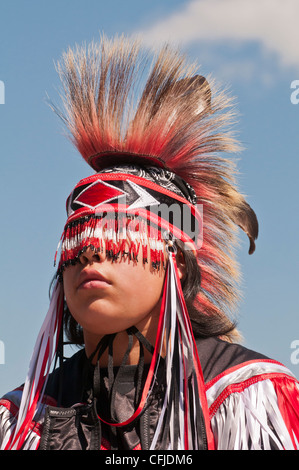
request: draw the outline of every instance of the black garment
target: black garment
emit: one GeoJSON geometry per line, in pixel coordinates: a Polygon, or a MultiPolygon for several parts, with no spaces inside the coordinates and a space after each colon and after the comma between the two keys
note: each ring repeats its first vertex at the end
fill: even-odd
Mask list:
{"type": "MultiPolygon", "coordinates": [[[[109,443],[110,449],[132,449],[136,448],[149,449],[164,398],[164,383],[163,366],[161,367],[150,399],[140,417],[127,426],[118,428],[113,427],[99,420],[98,415],[106,421],[122,422],[130,417],[136,408],[140,397],[135,395],[138,383],[138,366],[125,366],[121,372],[121,376],[116,376],[120,368],[113,368],[113,374],[117,379],[117,385],[111,394],[111,379],[107,369],[101,369],[99,392],[97,396],[93,396],[93,382],[94,368],[87,359],[84,350],[81,350],[65,362],[63,368],[59,368],[51,374],[47,385],[46,394],[57,401],[58,407],[47,407],[41,439],[40,449],[58,450],[69,449],[78,449],[93,450],[100,449],[102,443],[109,443]]],[[[215,338],[197,339],[197,346],[205,382],[209,381],[229,368],[250,360],[266,358],[239,345],[229,343],[215,338]]],[[[199,448],[206,449],[206,439],[203,425],[202,435],[199,439],[199,448]]],[[[147,369],[145,368],[140,389],[146,378],[147,369]]],[[[165,443],[160,442],[160,449],[165,449],[165,443]]]]}
{"type": "MultiPolygon", "coordinates": [[[[54,449],[77,448],[89,450],[99,449],[102,442],[106,448],[116,449],[131,450],[139,446],[145,449],[149,448],[164,396],[163,389],[164,380],[161,384],[156,382],[153,395],[141,416],[131,424],[120,428],[111,426],[99,420],[98,415],[107,422],[122,422],[128,419],[134,412],[138,405],[138,395],[136,398],[137,374],[137,366],[124,366],[122,377],[119,377],[115,393],[111,393],[109,385],[108,369],[102,367],[101,371],[99,393],[94,397],[92,391],[92,378],[94,369],[90,366],[83,350],[74,355],[65,365],[64,370],[63,393],[61,398],[60,407],[48,407],[41,442],[40,448],[54,449]],[[76,387],[70,387],[74,380],[76,387]],[[90,370],[86,375],[86,368],[90,370]]],[[[47,394],[56,399],[55,393],[59,380],[59,371],[57,371],[47,388],[47,394]]],[[[114,367],[113,372],[115,378],[120,371],[119,367],[114,367]]],[[[143,385],[148,369],[148,365],[144,370],[143,385]]]]}

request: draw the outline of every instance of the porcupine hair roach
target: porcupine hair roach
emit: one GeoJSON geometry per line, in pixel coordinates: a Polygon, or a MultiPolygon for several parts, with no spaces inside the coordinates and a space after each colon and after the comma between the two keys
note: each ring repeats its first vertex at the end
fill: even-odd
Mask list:
{"type": "MultiPolygon", "coordinates": [[[[63,111],[54,106],[55,110],[62,119],[70,133],[72,141],[86,162],[96,171],[119,162],[135,161],[139,164],[161,164],[184,179],[194,189],[197,196],[197,204],[202,206],[204,223],[202,245],[197,253],[197,261],[201,277],[201,283],[192,305],[193,310],[214,322],[218,318],[219,322],[226,325],[228,336],[234,325],[227,319],[234,314],[240,295],[240,272],[235,257],[237,242],[237,227],[241,228],[249,237],[250,243],[249,254],[253,253],[258,232],[258,222],[255,214],[238,189],[236,181],[237,171],[234,161],[223,154],[233,154],[241,149],[231,132],[235,117],[232,99],[222,92],[217,91],[214,82],[199,75],[197,64],[188,64],[184,56],[167,45],[156,51],[153,58],[141,48],[140,44],[122,36],[111,40],[103,36],[100,42],[68,50],[63,56],[57,67],[63,86],[63,111]]],[[[197,321],[193,313],[193,324],[197,321]]]]}

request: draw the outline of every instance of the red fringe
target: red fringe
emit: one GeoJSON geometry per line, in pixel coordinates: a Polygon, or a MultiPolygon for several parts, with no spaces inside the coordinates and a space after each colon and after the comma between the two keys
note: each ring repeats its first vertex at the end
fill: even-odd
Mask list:
{"type": "MultiPolygon", "coordinates": [[[[61,238],[61,250],[58,268],[59,273],[68,265],[74,263],[89,246],[96,252],[101,252],[106,251],[106,256],[116,259],[120,256],[127,256],[131,259],[137,262],[140,249],[143,262],[151,261],[153,268],[159,268],[163,266],[165,261],[164,252],[164,245],[160,230],[156,227],[147,225],[146,221],[135,219],[131,219],[125,216],[121,217],[104,219],[95,217],[90,217],[86,220],[80,220],[66,226],[64,233],[61,238]],[[148,252],[149,251],[150,258],[148,261],[148,252]]],[[[54,263],[56,263],[57,255],[56,251],[54,263]]]]}

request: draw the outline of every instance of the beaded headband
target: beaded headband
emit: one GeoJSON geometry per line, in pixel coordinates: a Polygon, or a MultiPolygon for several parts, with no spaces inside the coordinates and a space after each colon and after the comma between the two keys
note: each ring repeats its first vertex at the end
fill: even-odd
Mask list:
{"type": "MultiPolygon", "coordinates": [[[[164,247],[165,237],[180,240],[190,249],[196,252],[200,247],[202,232],[202,215],[199,208],[190,202],[194,202],[192,188],[188,188],[189,194],[188,201],[176,184],[178,178],[173,174],[168,172],[167,186],[160,172],[152,167],[151,173],[147,170],[143,170],[135,166],[129,168],[124,166],[109,172],[99,173],[83,179],[77,184],[67,199],[67,221],[60,242],[60,258],[57,271],[60,276],[65,267],[76,262],[82,253],[90,246],[96,252],[105,250],[106,256],[115,260],[121,257],[127,256],[131,259],[137,261],[137,254],[141,246],[143,262],[150,262],[153,268],[157,269],[164,265],[164,247]],[[155,174],[155,178],[149,179],[151,174],[155,174]]],[[[179,179],[180,184],[186,185],[183,180],[179,179]]]]}

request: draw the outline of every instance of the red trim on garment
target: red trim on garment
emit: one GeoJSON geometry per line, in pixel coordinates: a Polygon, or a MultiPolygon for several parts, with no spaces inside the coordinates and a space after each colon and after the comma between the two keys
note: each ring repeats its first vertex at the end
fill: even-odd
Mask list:
{"type": "MultiPolygon", "coordinates": [[[[4,406],[15,418],[17,416],[19,409],[19,407],[12,401],[8,399],[1,399],[0,402],[0,406],[4,406]]],[[[32,420],[29,426],[27,431],[31,430],[32,431],[36,433],[40,438],[41,436],[41,430],[42,426],[41,423],[32,420]]],[[[46,396],[43,399],[43,403],[50,406],[56,406],[56,402],[52,397],[46,396]]],[[[22,388],[18,388],[13,391],[22,391],[22,388]]],[[[11,438],[10,441],[11,443],[11,438]]]]}
{"type": "MultiPolygon", "coordinates": [[[[9,400],[3,399],[4,400],[0,400],[0,406],[4,406],[15,418],[17,416],[19,409],[13,402],[9,400]]],[[[28,431],[30,430],[34,432],[40,437],[41,435],[41,424],[36,422],[37,421],[31,421],[31,423],[28,429],[28,431]]]]}
{"type": "Polygon", "coordinates": [[[0,406],[4,406],[13,416],[16,416],[18,412],[19,408],[11,401],[7,399],[1,399],[0,402],[0,406]]]}
{"type": "Polygon", "coordinates": [[[223,377],[230,374],[235,371],[244,367],[251,364],[264,363],[274,364],[279,365],[285,367],[285,368],[287,372],[287,368],[281,363],[277,361],[269,359],[255,359],[253,360],[247,361],[227,369],[223,372],[219,374],[208,382],[207,381],[206,388],[207,391],[210,388],[223,377]]]}
{"type": "Polygon", "coordinates": [[[278,405],[283,418],[293,443],[295,449],[298,445],[294,438],[294,433],[298,443],[299,441],[299,396],[298,389],[296,385],[296,379],[290,380],[289,381],[290,377],[280,377],[273,380],[273,384],[275,389],[278,401],[278,405]]]}
{"type": "Polygon", "coordinates": [[[266,373],[257,375],[238,383],[228,385],[220,394],[213,403],[210,407],[210,415],[211,419],[215,414],[220,406],[225,400],[228,396],[234,393],[240,393],[250,386],[261,381],[269,379],[272,381],[278,379],[287,378],[291,381],[296,381],[296,379],[286,375],[285,373],[266,373]]]}
{"type": "MultiPolygon", "coordinates": [[[[14,417],[18,414],[19,408],[13,401],[7,398],[4,398],[0,399],[0,406],[4,406],[14,417]]],[[[43,399],[42,403],[46,405],[52,406],[56,406],[57,404],[56,400],[49,396],[44,396],[43,399]]],[[[18,391],[22,391],[21,387],[14,390],[13,391],[13,392],[18,391]]]]}

